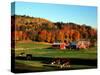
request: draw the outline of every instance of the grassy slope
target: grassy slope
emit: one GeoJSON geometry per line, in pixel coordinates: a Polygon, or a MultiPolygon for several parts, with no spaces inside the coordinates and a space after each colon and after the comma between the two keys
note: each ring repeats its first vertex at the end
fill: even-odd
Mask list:
{"type": "MultiPolygon", "coordinates": [[[[96,47],[91,48],[87,49],[83,50],[85,49],[78,50],[80,51],[71,50],[65,49],[67,50],[54,49],[50,49],[51,46],[46,44],[42,44],[30,43],[17,43],[16,45],[16,49],[19,48],[23,48],[23,50],[16,50],[16,56],[22,52],[25,52],[26,54],[28,53],[32,53],[34,57],[58,57],[73,58],[88,59],[96,59],[97,53],[96,47]]],[[[32,71],[47,71],[58,70],[61,69],[57,67],[57,65],[51,67],[51,65],[49,64],[43,63],[42,61],[38,60],[26,61],[28,60],[18,60],[17,58],[16,63],[16,70],[18,70],[18,72],[22,72],[25,71],[23,72],[32,71]]],[[[96,66],[83,65],[71,64],[71,68],[69,69],[75,69],[73,68],[77,69],[86,68],[92,68],[96,66]]]]}
{"type": "Polygon", "coordinates": [[[53,49],[48,49],[52,46],[50,45],[42,44],[28,43],[17,43],[16,45],[16,49],[19,48],[23,48],[23,50],[16,50],[16,56],[20,54],[21,52],[25,52],[25,54],[29,54],[27,53],[32,54],[33,54],[34,57],[63,57],[72,58],[76,58],[91,59],[96,59],[97,53],[96,47],[91,48],[87,49],[80,49],[79,51],[66,49],[67,50],[53,49]]]}

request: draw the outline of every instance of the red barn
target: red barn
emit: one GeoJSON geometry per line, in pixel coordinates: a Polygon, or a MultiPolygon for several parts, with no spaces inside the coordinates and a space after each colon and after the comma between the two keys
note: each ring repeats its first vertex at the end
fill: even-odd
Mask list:
{"type": "Polygon", "coordinates": [[[66,49],[66,44],[64,43],[53,43],[52,46],[53,48],[62,49],[66,49]]]}

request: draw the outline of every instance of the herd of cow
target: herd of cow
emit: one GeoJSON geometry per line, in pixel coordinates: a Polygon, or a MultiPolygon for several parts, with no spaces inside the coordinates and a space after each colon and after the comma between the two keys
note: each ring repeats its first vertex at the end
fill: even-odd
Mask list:
{"type": "Polygon", "coordinates": [[[56,58],[52,60],[51,63],[53,65],[60,65],[58,66],[62,69],[63,68],[70,68],[71,67],[70,62],[70,60],[65,58],[56,58]]]}

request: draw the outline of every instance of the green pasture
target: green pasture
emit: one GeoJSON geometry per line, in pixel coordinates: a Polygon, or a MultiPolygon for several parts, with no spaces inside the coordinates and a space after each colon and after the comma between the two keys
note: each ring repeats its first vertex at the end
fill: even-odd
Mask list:
{"type": "Polygon", "coordinates": [[[37,57],[61,57],[70,58],[74,58],[89,59],[96,59],[97,57],[97,51],[96,47],[89,48],[87,49],[73,50],[73,49],[71,50],[67,49],[63,50],[59,49],[53,49],[52,50],[51,45],[42,44],[28,43],[17,43],[16,46],[16,48],[19,48],[19,50],[15,50],[15,53],[17,57],[20,53],[24,52],[26,54],[32,54],[32,56],[37,57]],[[21,51],[20,48],[23,48],[21,51]]]}
{"type": "MultiPolygon", "coordinates": [[[[32,54],[33,57],[38,57],[53,58],[59,58],[57,57],[64,58],[71,58],[84,59],[89,60],[87,59],[92,60],[97,60],[97,49],[96,47],[92,47],[87,49],[83,49],[77,50],[71,49],[73,50],[68,49],[62,50],[58,49],[54,49],[50,46],[52,45],[46,44],[37,44],[33,42],[34,43],[16,43],[16,48],[15,53],[16,57],[19,56],[20,53],[24,53],[24,55],[28,54],[32,54]]],[[[23,60],[15,59],[15,63],[16,67],[15,65],[16,70],[21,71],[25,70],[30,71],[35,71],[33,72],[38,71],[48,71],[59,70],[62,68],[59,68],[59,65],[50,66],[52,65],[50,64],[43,63],[41,60],[33,60],[29,61],[27,60],[23,60]]],[[[74,69],[89,68],[93,68],[97,66],[83,65],[71,64],[71,68],[69,69],[74,69]]]]}

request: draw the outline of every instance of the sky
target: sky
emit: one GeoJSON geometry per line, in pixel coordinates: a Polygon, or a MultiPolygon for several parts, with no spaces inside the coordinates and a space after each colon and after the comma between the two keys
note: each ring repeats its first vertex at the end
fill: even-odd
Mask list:
{"type": "Polygon", "coordinates": [[[41,3],[21,2],[16,2],[15,5],[15,13],[14,10],[13,3],[12,6],[13,7],[11,12],[12,14],[13,16],[13,14],[20,15],[25,15],[34,17],[38,17],[47,19],[53,22],[63,22],[67,23],[68,22],[72,22],[78,24],[82,24],[80,25],[85,24],[91,26],[95,28],[97,28],[97,7],[93,6],[83,6],[75,5],[59,4],[49,4],[41,3]]]}

